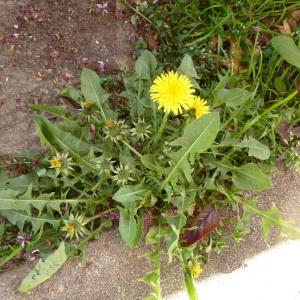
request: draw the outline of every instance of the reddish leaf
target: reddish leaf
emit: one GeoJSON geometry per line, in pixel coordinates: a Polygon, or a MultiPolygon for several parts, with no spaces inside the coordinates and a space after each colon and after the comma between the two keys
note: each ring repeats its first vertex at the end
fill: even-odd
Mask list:
{"type": "Polygon", "coordinates": [[[207,208],[202,212],[201,212],[192,219],[189,223],[189,228],[196,228],[194,229],[188,230],[182,234],[180,236],[181,246],[183,247],[187,247],[197,242],[208,235],[211,232],[218,226],[220,221],[217,212],[215,211],[211,208],[207,208]]]}

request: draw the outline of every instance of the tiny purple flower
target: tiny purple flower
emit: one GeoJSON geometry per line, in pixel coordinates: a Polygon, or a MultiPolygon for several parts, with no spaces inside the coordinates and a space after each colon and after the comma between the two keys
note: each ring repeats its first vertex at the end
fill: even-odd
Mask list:
{"type": "Polygon", "coordinates": [[[60,55],[59,51],[54,49],[54,50],[50,52],[50,56],[54,59],[57,59],[60,55]]]}
{"type": "Polygon", "coordinates": [[[63,78],[65,80],[63,81],[69,82],[73,79],[73,75],[69,73],[66,73],[63,78]]]}
{"type": "Polygon", "coordinates": [[[29,9],[29,5],[27,4],[21,4],[19,7],[19,8],[22,13],[26,13],[29,9]]]}
{"type": "Polygon", "coordinates": [[[39,250],[37,249],[35,250],[33,250],[28,256],[28,261],[32,262],[33,261],[36,259],[37,259],[39,252],[39,250]]]}
{"type": "Polygon", "coordinates": [[[114,222],[118,222],[120,218],[119,213],[115,212],[111,212],[107,214],[107,219],[112,221],[114,222]]]}
{"type": "Polygon", "coordinates": [[[39,13],[36,12],[32,12],[31,16],[33,20],[35,20],[39,17],[39,13]]]}
{"type": "Polygon", "coordinates": [[[16,32],[15,31],[12,35],[15,39],[19,38],[20,34],[16,32]]]}
{"type": "Polygon", "coordinates": [[[102,13],[102,15],[104,15],[108,13],[107,6],[108,8],[108,2],[106,2],[102,4],[96,4],[96,11],[102,13]]]}
{"type": "Polygon", "coordinates": [[[120,18],[124,16],[124,14],[122,10],[117,9],[115,13],[115,16],[118,18],[120,18]]]}
{"type": "Polygon", "coordinates": [[[98,68],[99,72],[102,73],[105,71],[105,63],[104,62],[99,60],[98,62],[97,60],[98,68]]]}
{"type": "Polygon", "coordinates": [[[21,236],[17,236],[17,240],[22,248],[24,248],[30,241],[29,236],[25,235],[21,236]]]}

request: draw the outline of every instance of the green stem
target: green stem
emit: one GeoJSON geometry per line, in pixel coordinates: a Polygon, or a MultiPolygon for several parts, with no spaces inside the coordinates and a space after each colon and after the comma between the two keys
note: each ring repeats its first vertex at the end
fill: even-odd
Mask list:
{"type": "Polygon", "coordinates": [[[92,217],[88,218],[87,217],[87,222],[89,223],[94,220],[103,216],[110,212],[116,210],[113,208],[111,209],[109,209],[101,212],[92,217]]]}
{"type": "Polygon", "coordinates": [[[184,273],[184,277],[185,287],[186,289],[190,300],[199,300],[197,290],[193,279],[189,271],[187,270],[185,270],[184,273]]]}
{"type": "Polygon", "coordinates": [[[123,0],[124,3],[137,14],[141,16],[143,18],[149,23],[154,26],[154,25],[150,19],[148,18],[138,10],[131,5],[127,0],[123,0]]]}
{"type": "Polygon", "coordinates": [[[300,229],[295,226],[286,222],[280,222],[276,219],[271,217],[263,211],[259,210],[259,209],[248,204],[244,201],[241,200],[237,197],[232,197],[231,193],[226,190],[223,186],[219,186],[219,191],[227,197],[232,203],[236,203],[246,207],[254,212],[259,217],[267,219],[278,226],[278,228],[284,227],[289,229],[290,230],[294,231],[292,232],[297,232],[298,235],[300,235],[300,229]]]}
{"type": "Polygon", "coordinates": [[[280,106],[287,104],[287,103],[297,95],[297,91],[294,92],[285,98],[275,103],[265,110],[259,115],[257,116],[253,119],[245,124],[244,128],[241,131],[239,136],[241,136],[264,116],[268,113],[280,106]]]}
{"type": "Polygon", "coordinates": [[[155,105],[154,101],[152,101],[153,111],[153,117],[154,121],[153,119],[154,125],[154,130],[156,133],[157,127],[157,118],[156,107],[156,103],[155,105]]]}
{"type": "Polygon", "coordinates": [[[17,256],[20,252],[21,254],[22,249],[23,251],[22,247],[17,247],[19,248],[14,249],[11,253],[2,260],[0,262],[0,266],[2,266],[10,260],[17,256]]]}
{"type": "MultiPolygon", "coordinates": [[[[160,300],[162,299],[161,290],[161,283],[160,285],[161,277],[161,271],[160,273],[161,267],[161,256],[156,265],[157,269],[158,279],[156,284],[157,288],[157,296],[158,300],[160,300]]],[[[162,253],[161,252],[161,224],[159,221],[159,225],[158,236],[160,237],[157,245],[157,249],[158,253],[162,253]]],[[[158,254],[160,255],[162,254],[158,254]]]]}
{"type": "Polygon", "coordinates": [[[170,113],[165,113],[164,117],[163,118],[159,129],[155,137],[154,136],[153,144],[155,144],[159,141],[164,130],[167,123],[168,118],[169,114],[170,113]]]}
{"type": "Polygon", "coordinates": [[[142,158],[142,155],[135,149],[129,144],[124,140],[122,138],[121,142],[127,147],[128,147],[128,149],[138,156],[140,158],[142,158]]]}

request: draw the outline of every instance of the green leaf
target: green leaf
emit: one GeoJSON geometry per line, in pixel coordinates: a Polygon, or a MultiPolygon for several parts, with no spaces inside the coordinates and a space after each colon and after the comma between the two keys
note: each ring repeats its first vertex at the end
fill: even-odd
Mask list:
{"type": "Polygon", "coordinates": [[[178,69],[178,73],[185,75],[190,78],[194,78],[199,79],[199,77],[193,63],[192,59],[190,55],[186,54],[182,60],[182,61],[178,69]]]}
{"type": "Polygon", "coordinates": [[[244,144],[247,148],[248,146],[248,155],[251,156],[255,157],[262,160],[267,160],[270,156],[270,151],[269,147],[263,144],[254,138],[250,136],[248,139],[246,137],[242,143],[243,146],[244,144]]]}
{"type": "Polygon", "coordinates": [[[140,184],[136,185],[127,185],[122,187],[114,194],[113,199],[118,202],[121,203],[136,202],[134,201],[142,200],[145,196],[146,193],[150,191],[151,190],[143,185],[145,184],[140,184]]]}
{"type": "Polygon", "coordinates": [[[178,214],[182,215],[183,214],[189,209],[190,205],[194,203],[195,198],[196,194],[195,192],[190,192],[186,195],[185,193],[179,196],[172,198],[172,202],[178,209],[178,214]]]}
{"type": "Polygon", "coordinates": [[[89,201],[86,199],[50,199],[51,195],[45,194],[40,195],[34,199],[32,196],[30,185],[26,193],[18,197],[18,192],[11,190],[6,190],[0,191],[0,210],[21,210],[26,211],[29,215],[31,207],[37,208],[40,213],[44,207],[50,207],[56,211],[60,212],[60,205],[64,203],[64,204],[68,204],[75,208],[79,203],[83,203],[89,201]]]}
{"type": "Polygon", "coordinates": [[[245,201],[244,199],[242,203],[243,207],[243,211],[242,216],[238,223],[237,222],[236,230],[242,233],[246,233],[245,234],[250,232],[250,229],[246,226],[248,225],[250,221],[250,217],[251,217],[253,213],[253,209],[258,209],[256,205],[256,201],[252,199],[246,199],[245,201]]]}
{"type": "Polygon", "coordinates": [[[163,236],[163,231],[160,226],[152,226],[148,231],[145,239],[146,245],[151,245],[160,243],[160,241],[163,236]]]}
{"type": "Polygon", "coordinates": [[[162,213],[163,218],[164,218],[169,225],[171,225],[171,227],[176,229],[175,231],[176,235],[178,233],[179,235],[180,230],[185,226],[187,218],[186,217],[184,214],[185,213],[179,213],[174,216],[166,214],[167,213],[162,213]]]}
{"type": "Polygon", "coordinates": [[[189,164],[189,160],[193,163],[195,159],[195,155],[205,151],[211,146],[215,139],[219,130],[220,122],[219,113],[209,113],[198,119],[193,121],[189,124],[185,128],[183,136],[176,140],[171,143],[172,145],[177,146],[181,146],[181,148],[178,152],[169,154],[174,164],[173,166],[166,170],[166,177],[161,186],[162,190],[170,181],[174,186],[178,179],[180,171],[184,172],[187,179],[191,178],[190,173],[191,175],[192,170],[189,164]]]}
{"type": "Polygon", "coordinates": [[[160,175],[161,175],[163,170],[159,164],[155,155],[151,154],[146,154],[142,156],[141,161],[144,166],[148,169],[154,171],[155,171],[160,175]]]}
{"type": "Polygon", "coordinates": [[[275,224],[274,225],[274,220],[278,223],[280,224],[282,222],[281,215],[277,207],[275,206],[272,207],[272,208],[267,211],[264,212],[265,217],[262,218],[262,222],[263,234],[265,241],[267,241],[269,240],[270,232],[272,228],[275,224]]]}
{"type": "Polygon", "coordinates": [[[145,51],[142,51],[141,55],[146,62],[149,68],[151,74],[154,74],[157,67],[157,62],[155,56],[152,54],[153,53],[147,50],[143,50],[145,51]]]}
{"type": "Polygon", "coordinates": [[[157,270],[155,270],[150,272],[146,275],[146,276],[139,280],[140,281],[141,281],[151,286],[151,287],[155,287],[157,284],[157,282],[159,278],[159,272],[158,274],[157,270]]]}
{"type": "Polygon", "coordinates": [[[144,79],[146,80],[150,79],[150,70],[146,60],[145,61],[144,57],[140,56],[137,60],[135,64],[135,71],[137,75],[140,79],[144,79]]]}
{"type": "Polygon", "coordinates": [[[143,219],[141,218],[136,218],[134,212],[134,210],[120,207],[118,207],[120,212],[119,231],[122,238],[127,244],[128,246],[132,248],[138,245],[139,242],[141,238],[142,234],[143,219]]]}
{"type": "Polygon", "coordinates": [[[287,89],[287,88],[286,84],[282,78],[278,76],[279,77],[276,77],[274,81],[274,85],[277,91],[278,92],[283,94],[286,93],[287,89]]]}
{"type": "Polygon", "coordinates": [[[257,215],[262,218],[262,223],[263,233],[265,241],[269,241],[270,231],[273,226],[277,228],[290,239],[300,239],[300,229],[294,225],[294,223],[290,221],[283,220],[279,210],[274,206],[270,209],[266,211],[262,211],[258,209],[254,200],[248,200],[239,202],[244,206],[244,210],[246,209],[247,216],[248,220],[251,212],[257,215]]]}
{"type": "Polygon", "coordinates": [[[172,258],[174,254],[178,249],[179,239],[181,229],[185,226],[187,219],[187,218],[184,213],[184,208],[188,205],[186,201],[187,198],[183,197],[185,198],[181,198],[181,200],[177,199],[177,205],[179,205],[179,207],[177,215],[173,216],[167,215],[169,214],[163,213],[161,214],[163,218],[168,224],[170,227],[172,231],[168,235],[167,233],[165,237],[168,249],[169,261],[170,263],[172,260],[172,258]]]}
{"type": "Polygon", "coordinates": [[[174,256],[179,249],[178,244],[179,246],[179,236],[180,232],[176,228],[174,225],[170,225],[170,229],[167,231],[166,229],[166,233],[164,237],[165,239],[166,245],[168,250],[167,251],[169,259],[169,263],[172,262],[174,256]]]}
{"type": "Polygon", "coordinates": [[[27,275],[23,280],[19,288],[19,292],[27,292],[31,290],[51,277],[60,269],[67,260],[67,256],[65,250],[65,246],[64,242],[61,242],[57,250],[56,250],[43,261],[40,259],[33,269],[27,275]]]}
{"type": "Polygon", "coordinates": [[[57,106],[39,105],[31,105],[30,107],[31,109],[43,111],[49,113],[53,115],[61,118],[65,120],[70,120],[73,119],[69,116],[68,115],[68,111],[67,106],[57,106]]]}
{"type": "Polygon", "coordinates": [[[34,121],[38,130],[39,135],[42,139],[42,142],[48,145],[51,150],[56,151],[56,147],[57,149],[66,151],[83,167],[90,171],[98,172],[91,158],[89,158],[89,154],[91,150],[91,146],[86,142],[76,137],[70,133],[62,130],[58,127],[50,122],[45,118],[41,116],[34,116],[34,121]]]}
{"type": "Polygon", "coordinates": [[[30,185],[36,186],[36,179],[35,175],[30,173],[31,174],[22,175],[12,178],[7,178],[9,179],[3,180],[0,184],[0,188],[14,190],[12,191],[17,191],[21,193],[26,191],[30,185]]]}
{"type": "Polygon", "coordinates": [[[252,97],[252,94],[248,91],[244,89],[240,88],[236,88],[232,89],[221,89],[216,92],[216,96],[218,101],[226,104],[227,106],[235,108],[243,104],[252,97]]]}
{"type": "Polygon", "coordinates": [[[1,240],[5,232],[5,225],[6,224],[2,223],[0,225],[0,238],[1,240]]]}
{"type": "Polygon", "coordinates": [[[271,41],[273,47],[279,54],[279,55],[289,63],[294,66],[298,68],[300,68],[300,50],[296,45],[293,39],[290,37],[283,35],[274,37],[271,41]]]}
{"type": "Polygon", "coordinates": [[[270,180],[269,176],[262,172],[256,164],[252,163],[247,164],[240,167],[237,167],[232,171],[233,175],[232,179],[235,186],[240,189],[245,190],[261,190],[270,189],[272,186],[271,180],[270,180]]]}
{"type": "Polygon", "coordinates": [[[67,98],[74,101],[75,102],[79,104],[81,104],[84,100],[84,98],[82,94],[79,90],[75,89],[72,87],[66,87],[60,92],[60,96],[67,98]]]}
{"type": "Polygon", "coordinates": [[[101,81],[98,75],[93,71],[89,69],[85,68],[82,70],[81,77],[81,89],[85,99],[90,101],[98,107],[104,120],[106,120],[108,115],[109,115],[109,109],[105,103],[108,99],[110,95],[101,87],[101,81]]]}
{"type": "Polygon", "coordinates": [[[1,213],[5,218],[7,218],[10,223],[14,225],[17,225],[20,230],[23,231],[23,229],[25,222],[30,222],[32,226],[33,233],[36,233],[47,223],[51,225],[57,230],[59,226],[61,221],[49,218],[47,215],[35,216],[28,214],[24,211],[8,210],[2,210],[1,213]]]}
{"type": "Polygon", "coordinates": [[[152,73],[153,75],[157,67],[157,64],[155,56],[149,51],[147,50],[143,51],[142,51],[141,55],[140,55],[135,64],[135,71],[138,77],[141,79],[150,80],[152,73]]]}
{"type": "Polygon", "coordinates": [[[151,244],[153,251],[145,254],[142,256],[149,260],[154,264],[155,268],[145,276],[138,280],[150,285],[152,291],[149,296],[144,299],[153,299],[160,300],[161,298],[160,272],[161,248],[161,240],[163,235],[160,223],[158,227],[152,227],[147,235],[146,242],[147,244],[151,244]]]}

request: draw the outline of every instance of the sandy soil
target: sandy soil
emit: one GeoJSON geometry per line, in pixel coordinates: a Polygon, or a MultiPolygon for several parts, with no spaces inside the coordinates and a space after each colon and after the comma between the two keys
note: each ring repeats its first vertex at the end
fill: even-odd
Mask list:
{"type": "Polygon", "coordinates": [[[38,144],[32,122],[32,114],[28,108],[30,104],[44,104],[48,103],[57,104],[64,101],[57,96],[62,87],[69,83],[77,85],[80,71],[85,66],[93,69],[101,73],[116,74],[120,71],[128,71],[132,69],[134,51],[133,46],[134,34],[128,20],[119,12],[117,13],[114,1],[108,1],[107,14],[102,11],[95,12],[95,1],[54,0],[16,1],[6,1],[0,0],[0,154],[9,154],[22,150],[36,148],[38,144]],[[101,68],[100,62],[104,62],[104,70],[101,68]],[[67,79],[70,75],[72,80],[67,79]]]}

